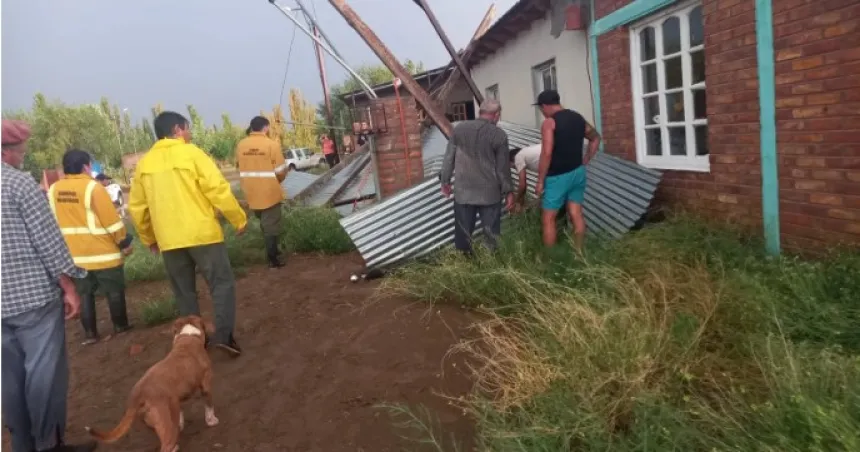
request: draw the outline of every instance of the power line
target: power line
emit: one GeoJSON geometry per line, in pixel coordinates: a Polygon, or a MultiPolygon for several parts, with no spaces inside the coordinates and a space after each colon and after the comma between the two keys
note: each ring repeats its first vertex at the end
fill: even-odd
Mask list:
{"type": "Polygon", "coordinates": [[[288,73],[290,65],[293,46],[296,34],[296,28],[294,25],[293,29],[292,36],[290,41],[286,63],[286,66],[280,94],[279,103],[281,110],[283,110],[283,97],[286,84],[288,77],[288,73]]]}

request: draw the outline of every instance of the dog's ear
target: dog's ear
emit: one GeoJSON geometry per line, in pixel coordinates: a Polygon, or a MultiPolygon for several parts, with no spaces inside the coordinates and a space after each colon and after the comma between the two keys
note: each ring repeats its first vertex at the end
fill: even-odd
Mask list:
{"type": "Polygon", "coordinates": [[[190,323],[188,317],[180,317],[174,321],[172,329],[173,336],[176,336],[181,331],[184,326],[190,323]]]}

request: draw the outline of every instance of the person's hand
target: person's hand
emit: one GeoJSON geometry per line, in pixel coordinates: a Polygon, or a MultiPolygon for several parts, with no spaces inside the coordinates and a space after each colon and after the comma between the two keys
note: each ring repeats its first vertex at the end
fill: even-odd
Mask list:
{"type": "Polygon", "coordinates": [[[127,246],[127,247],[121,250],[123,256],[128,256],[132,254],[133,252],[133,247],[131,246],[127,246]]]}
{"type": "Polygon", "coordinates": [[[154,254],[158,254],[160,253],[160,249],[157,243],[153,243],[155,244],[150,245],[149,250],[154,254]]]}
{"type": "Polygon", "coordinates": [[[70,320],[75,318],[79,315],[80,309],[80,299],[78,295],[75,291],[66,291],[63,298],[65,317],[66,320],[70,320]]]}
{"type": "Polygon", "coordinates": [[[506,197],[506,202],[505,207],[508,212],[512,211],[515,205],[515,198],[513,193],[508,193],[506,197]]]}
{"type": "Polygon", "coordinates": [[[536,183],[535,192],[539,199],[542,195],[544,191],[544,181],[540,180],[536,183]]]}
{"type": "Polygon", "coordinates": [[[238,236],[242,236],[246,231],[247,227],[247,225],[246,225],[237,229],[235,234],[238,238],[238,236]]]}
{"type": "Polygon", "coordinates": [[[449,184],[442,184],[442,189],[441,187],[442,195],[449,199],[452,193],[452,186],[449,184]]]}

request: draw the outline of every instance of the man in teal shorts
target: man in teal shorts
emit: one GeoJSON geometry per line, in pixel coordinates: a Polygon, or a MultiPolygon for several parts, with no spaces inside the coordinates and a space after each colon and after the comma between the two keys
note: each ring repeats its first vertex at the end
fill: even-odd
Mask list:
{"type": "Polygon", "coordinates": [[[542,200],[542,225],[544,246],[553,247],[557,240],[556,218],[559,210],[566,206],[574,229],[574,236],[576,249],[582,251],[586,228],[582,207],[584,201],[586,186],[586,165],[597,152],[601,138],[594,128],[577,112],[563,108],[560,104],[560,95],[554,90],[545,90],[539,94],[535,105],[539,107],[545,119],[541,127],[541,150],[536,191],[542,200]],[[585,139],[590,140],[587,152],[583,155],[583,144],[585,139]]]}

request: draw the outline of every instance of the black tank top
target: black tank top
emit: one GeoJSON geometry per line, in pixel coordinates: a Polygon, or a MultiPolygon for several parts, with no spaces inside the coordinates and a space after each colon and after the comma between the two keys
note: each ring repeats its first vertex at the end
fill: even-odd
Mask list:
{"type": "Polygon", "coordinates": [[[583,157],[583,145],[585,137],[586,120],[578,113],[568,109],[564,109],[555,113],[552,117],[555,121],[554,144],[547,176],[552,176],[567,173],[576,169],[582,165],[583,157]]]}

